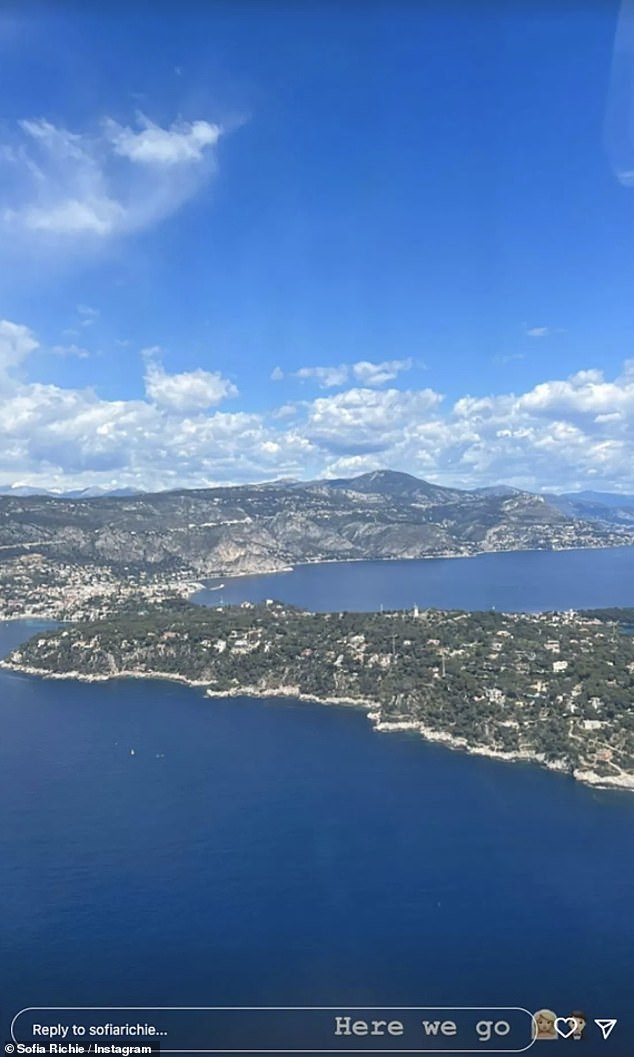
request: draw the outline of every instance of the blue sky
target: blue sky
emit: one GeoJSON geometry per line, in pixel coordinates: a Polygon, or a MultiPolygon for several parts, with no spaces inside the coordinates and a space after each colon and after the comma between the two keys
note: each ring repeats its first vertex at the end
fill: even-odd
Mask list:
{"type": "Polygon", "coordinates": [[[634,488],[634,98],[632,9],[607,0],[580,3],[456,2],[187,2],[114,4],[109,11],[75,5],[2,7],[0,26],[0,484],[15,482],[54,488],[128,485],[149,488],[347,474],[388,466],[447,484],[471,486],[504,482],[535,489],[634,488]]]}

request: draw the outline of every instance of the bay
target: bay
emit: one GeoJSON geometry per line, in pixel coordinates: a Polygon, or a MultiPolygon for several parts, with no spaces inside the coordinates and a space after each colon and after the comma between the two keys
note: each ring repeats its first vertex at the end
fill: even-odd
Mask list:
{"type": "Polygon", "coordinates": [[[475,610],[526,611],[530,612],[632,605],[634,601],[634,547],[557,551],[533,551],[484,554],[468,558],[445,558],[418,560],[363,561],[298,565],[292,571],[213,580],[194,597],[199,604],[212,605],[262,601],[267,597],[317,611],[344,610],[371,611],[418,607],[475,610]]]}

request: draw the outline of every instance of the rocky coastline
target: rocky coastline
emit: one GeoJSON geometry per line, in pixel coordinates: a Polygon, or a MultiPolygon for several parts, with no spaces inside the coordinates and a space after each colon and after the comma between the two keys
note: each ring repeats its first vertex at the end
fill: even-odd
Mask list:
{"type": "Polygon", "coordinates": [[[602,776],[589,769],[570,769],[564,762],[548,760],[542,754],[527,752],[505,752],[482,745],[472,744],[465,738],[457,738],[450,733],[436,730],[418,721],[384,721],[375,701],[343,696],[319,697],[302,693],[297,685],[268,688],[247,685],[221,691],[213,690],[206,680],[193,680],[177,674],[157,671],[127,670],[105,675],[73,671],[61,673],[52,672],[0,659],[0,670],[47,679],[70,680],[88,683],[108,682],[119,679],[142,679],[174,682],[197,689],[204,689],[208,698],[250,697],[255,698],[284,698],[327,706],[332,705],[363,709],[374,730],[380,733],[407,732],[418,734],[423,740],[456,750],[505,762],[535,764],[561,774],[567,774],[581,783],[601,789],[618,789],[634,792],[634,775],[624,773],[620,776],[602,776]]]}

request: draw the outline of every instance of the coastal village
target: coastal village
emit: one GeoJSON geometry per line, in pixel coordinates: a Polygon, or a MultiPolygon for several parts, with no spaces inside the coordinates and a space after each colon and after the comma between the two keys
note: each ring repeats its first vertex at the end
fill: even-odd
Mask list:
{"type": "Polygon", "coordinates": [[[0,561],[0,620],[29,619],[70,621],[96,620],[126,608],[160,603],[168,599],[187,598],[204,586],[191,576],[178,572],[120,567],[114,568],[108,564],[79,564],[68,561],[52,560],[37,552],[28,552],[0,561]]]}

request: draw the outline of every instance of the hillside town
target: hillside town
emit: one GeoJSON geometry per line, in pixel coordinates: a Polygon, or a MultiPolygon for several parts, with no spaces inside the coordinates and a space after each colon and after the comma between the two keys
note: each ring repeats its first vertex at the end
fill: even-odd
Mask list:
{"type": "Polygon", "coordinates": [[[182,574],[154,570],[115,568],[108,564],[76,563],[60,560],[54,561],[37,552],[32,551],[0,561],[0,620],[30,619],[71,621],[96,620],[126,608],[138,608],[144,604],[156,604],[169,599],[187,598],[204,585],[182,574]]]}

